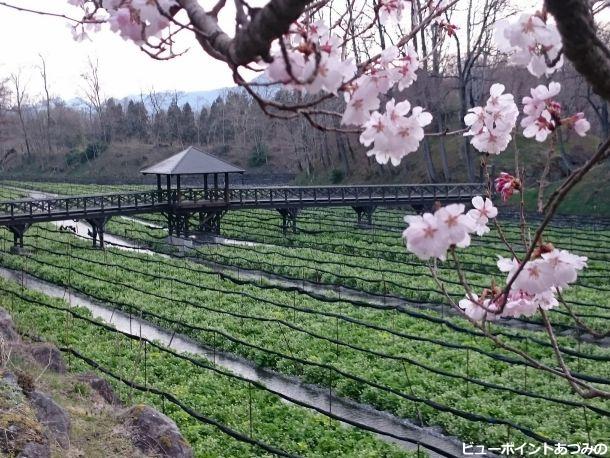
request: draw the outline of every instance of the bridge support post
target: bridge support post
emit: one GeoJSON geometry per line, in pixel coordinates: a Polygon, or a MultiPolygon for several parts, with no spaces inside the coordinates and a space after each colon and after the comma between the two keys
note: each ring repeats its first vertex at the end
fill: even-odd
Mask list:
{"type": "Polygon", "coordinates": [[[297,217],[300,209],[295,207],[289,208],[278,208],[277,210],[282,217],[282,231],[285,236],[290,228],[293,233],[297,233],[297,217]]]}
{"type": "Polygon", "coordinates": [[[372,225],[372,221],[373,215],[377,207],[375,206],[352,206],[357,215],[358,226],[362,228],[370,228],[372,225]],[[366,218],[366,223],[362,223],[364,218],[366,218]]]}
{"type": "Polygon", "coordinates": [[[184,214],[173,214],[173,230],[176,236],[183,236],[187,237],[189,234],[189,219],[190,215],[186,213],[184,214]]]}
{"type": "Polygon", "coordinates": [[[226,214],[226,210],[211,210],[209,211],[202,211],[198,212],[198,231],[218,235],[220,235],[221,225],[221,221],[222,217],[226,214]]]}
{"type": "Polygon", "coordinates": [[[411,204],[411,206],[415,211],[416,213],[421,215],[422,214],[426,212],[430,212],[434,213],[437,210],[442,206],[441,202],[437,200],[438,201],[435,201],[431,204],[427,204],[427,205],[423,203],[417,204],[411,204]]]}
{"type": "Polygon", "coordinates": [[[168,233],[170,236],[174,235],[178,237],[181,236],[189,236],[189,219],[192,214],[186,213],[179,213],[169,212],[163,214],[167,217],[168,226],[167,224],[168,233]]]}
{"type": "Polygon", "coordinates": [[[99,218],[94,218],[86,219],[86,221],[92,228],[89,234],[92,239],[94,247],[98,246],[99,241],[99,247],[103,249],[104,247],[104,242],[105,224],[109,221],[110,217],[101,217],[99,218]]]}
{"type": "Polygon", "coordinates": [[[8,230],[13,234],[14,240],[14,244],[11,251],[18,251],[24,247],[24,243],[23,238],[25,233],[29,228],[32,225],[28,223],[22,223],[20,224],[15,224],[7,226],[8,230]]]}

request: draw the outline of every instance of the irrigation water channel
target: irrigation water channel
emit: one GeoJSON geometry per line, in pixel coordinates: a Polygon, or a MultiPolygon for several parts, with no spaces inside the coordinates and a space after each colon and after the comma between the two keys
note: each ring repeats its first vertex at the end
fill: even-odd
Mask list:
{"type": "MultiPolygon", "coordinates": [[[[367,405],[334,395],[326,388],[305,384],[296,378],[285,376],[274,371],[257,367],[243,358],[206,347],[183,335],[171,333],[137,317],[127,315],[99,302],[90,300],[86,296],[73,293],[65,288],[36,278],[23,272],[0,267],[0,276],[20,283],[25,287],[45,294],[52,297],[66,299],[71,306],[88,308],[94,317],[112,325],[120,331],[154,340],[173,350],[203,357],[216,364],[250,380],[264,384],[267,388],[283,395],[355,423],[410,440],[406,441],[382,434],[375,434],[381,439],[411,451],[422,450],[431,457],[464,457],[462,443],[457,438],[446,436],[433,427],[421,427],[411,422],[367,405]]],[[[104,239],[111,244],[115,243],[123,249],[142,253],[155,254],[132,243],[125,239],[106,234],[104,239]]],[[[55,221],[56,226],[65,225],[74,226],[78,235],[87,236],[89,228],[87,224],[71,221],[55,221]]]]}

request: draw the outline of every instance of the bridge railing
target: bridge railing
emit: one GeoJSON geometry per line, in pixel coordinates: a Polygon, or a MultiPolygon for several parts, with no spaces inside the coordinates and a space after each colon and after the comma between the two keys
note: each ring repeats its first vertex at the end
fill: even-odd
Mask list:
{"type": "Polygon", "coordinates": [[[255,205],[259,203],[266,206],[271,206],[275,203],[281,204],[292,203],[296,205],[329,202],[352,205],[361,202],[379,203],[395,201],[427,201],[447,198],[461,200],[484,192],[484,185],[476,183],[458,183],[452,184],[408,185],[306,186],[294,187],[290,186],[242,187],[227,190],[221,189],[187,188],[179,190],[153,190],[134,192],[38,199],[28,199],[0,202],[0,219],[50,217],[61,215],[68,217],[72,214],[83,216],[90,212],[101,213],[125,210],[152,209],[159,208],[163,205],[201,205],[207,203],[255,205]]]}
{"type": "Polygon", "coordinates": [[[357,202],[361,200],[370,200],[384,201],[420,198],[427,200],[438,198],[465,198],[484,192],[484,185],[476,183],[457,183],[455,184],[403,185],[315,186],[287,187],[259,187],[253,188],[243,187],[229,190],[228,202],[235,203],[304,202],[322,202],[326,201],[341,202],[357,202]]]}
{"type": "Polygon", "coordinates": [[[153,190],[153,191],[92,195],[55,198],[35,199],[25,199],[0,202],[0,217],[9,217],[38,216],[63,214],[68,215],[72,213],[85,214],[90,211],[99,212],[117,210],[128,208],[150,207],[167,202],[168,191],[161,191],[153,190]]]}

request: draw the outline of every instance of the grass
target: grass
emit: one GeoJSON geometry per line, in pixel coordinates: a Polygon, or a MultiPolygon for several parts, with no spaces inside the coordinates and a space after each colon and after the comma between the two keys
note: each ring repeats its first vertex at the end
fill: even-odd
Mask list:
{"type": "MultiPolygon", "coordinates": [[[[608,178],[610,175],[610,164],[605,163],[596,167],[577,184],[574,187],[566,197],[558,209],[558,213],[563,214],[594,216],[610,216],[610,194],[608,191],[608,178]]],[[[536,204],[538,193],[538,189],[531,189],[526,192],[525,196],[526,208],[530,211],[536,211],[536,204]]],[[[547,198],[561,183],[561,181],[557,181],[550,184],[545,192],[547,198]]]]}
{"type": "MultiPolygon", "coordinates": [[[[123,426],[120,418],[121,408],[107,404],[87,385],[80,382],[75,374],[59,374],[48,370],[27,356],[27,350],[18,350],[12,349],[0,370],[0,375],[9,371],[17,375],[18,380],[28,380],[32,388],[49,396],[66,411],[70,419],[70,447],[62,450],[55,442],[51,441],[51,456],[75,456],[119,458],[127,456],[137,458],[145,456],[132,444],[129,432],[123,426]]],[[[12,433],[0,435],[0,447],[8,457],[17,456],[27,442],[44,442],[45,427],[37,420],[35,410],[20,390],[6,382],[0,377],[0,430],[12,433]]],[[[0,305],[10,310],[15,309],[16,301],[9,303],[3,298],[0,305]]]]}

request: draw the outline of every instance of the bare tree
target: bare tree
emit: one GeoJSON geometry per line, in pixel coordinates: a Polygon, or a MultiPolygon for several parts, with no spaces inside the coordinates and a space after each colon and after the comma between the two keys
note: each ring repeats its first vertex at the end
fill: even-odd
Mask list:
{"type": "Polygon", "coordinates": [[[51,115],[51,99],[49,89],[47,69],[45,58],[41,53],[39,55],[41,62],[39,69],[43,84],[43,87],[45,98],[46,115],[45,130],[48,153],[52,154],[51,129],[52,120],[51,115]]]}
{"type": "MultiPolygon", "coordinates": [[[[486,0],[479,2],[468,0],[463,22],[465,30],[465,35],[457,34],[453,35],[456,43],[455,72],[460,103],[460,119],[463,119],[469,109],[477,103],[480,96],[481,88],[476,86],[475,75],[477,67],[484,68],[489,62],[480,63],[480,59],[485,59],[490,54],[493,29],[493,25],[498,17],[506,7],[507,0],[486,0]]],[[[468,138],[464,138],[461,146],[469,181],[476,181],[475,166],[472,159],[471,145],[468,138]]]]}
{"type": "Polygon", "coordinates": [[[26,84],[22,82],[20,73],[13,73],[10,77],[14,90],[15,100],[16,104],[15,106],[20,122],[26,148],[27,156],[31,157],[32,153],[31,151],[30,142],[25,120],[25,106],[27,98],[26,89],[26,84]]]}
{"type": "Polygon", "coordinates": [[[84,92],[84,99],[90,110],[95,112],[99,128],[99,134],[102,139],[104,139],[105,129],[103,114],[103,109],[105,100],[102,94],[101,84],[99,74],[99,63],[96,58],[95,61],[90,58],[88,60],[88,66],[85,72],[80,75],[85,83],[84,92]]]}

